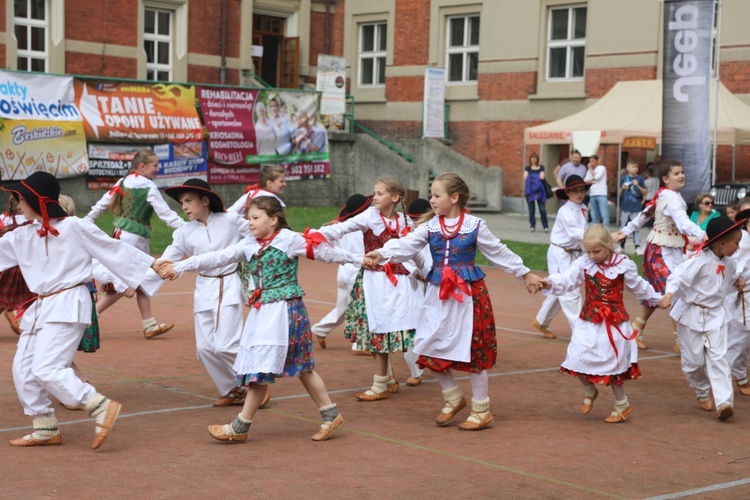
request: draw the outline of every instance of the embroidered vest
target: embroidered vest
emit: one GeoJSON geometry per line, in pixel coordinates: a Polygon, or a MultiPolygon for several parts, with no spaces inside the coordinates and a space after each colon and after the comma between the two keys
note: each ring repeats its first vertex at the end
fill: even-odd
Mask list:
{"type": "Polygon", "coordinates": [[[289,257],[285,252],[273,247],[269,247],[253,255],[249,262],[249,266],[255,283],[260,291],[260,298],[258,299],[261,304],[302,297],[305,293],[297,281],[298,269],[298,259],[289,257]]]}
{"type": "MultiPolygon", "coordinates": [[[[375,235],[372,229],[370,228],[364,232],[364,241],[365,253],[382,248],[385,243],[395,237],[386,229],[379,235],[375,235]]],[[[391,268],[394,274],[399,275],[408,275],[409,273],[402,264],[391,264],[391,268]]],[[[384,265],[378,265],[377,267],[371,270],[384,272],[384,265]]]]}
{"type": "Polygon", "coordinates": [[[442,278],[443,268],[447,256],[447,265],[462,279],[468,283],[484,279],[485,273],[475,264],[476,246],[479,224],[471,232],[460,233],[451,240],[444,240],[438,226],[437,232],[430,226],[429,242],[433,265],[427,276],[427,281],[435,285],[440,286],[442,278]]]}
{"type": "Polygon", "coordinates": [[[661,246],[677,248],[682,248],[685,243],[683,237],[672,219],[664,214],[664,210],[672,197],[657,197],[654,219],[654,225],[648,236],[647,241],[654,244],[661,246]]]}
{"type": "Polygon", "coordinates": [[[147,198],[149,192],[149,188],[128,189],[121,185],[123,193],[121,204],[121,214],[114,219],[114,226],[128,232],[149,238],[151,234],[151,229],[150,220],[154,212],[153,207],[148,203],[147,198]]]}
{"type": "Polygon", "coordinates": [[[603,323],[606,316],[610,317],[611,322],[617,324],[628,321],[629,317],[623,302],[624,275],[619,274],[613,279],[606,278],[601,272],[597,272],[594,276],[586,275],[585,288],[585,300],[579,316],[582,320],[597,324],[603,323]]]}

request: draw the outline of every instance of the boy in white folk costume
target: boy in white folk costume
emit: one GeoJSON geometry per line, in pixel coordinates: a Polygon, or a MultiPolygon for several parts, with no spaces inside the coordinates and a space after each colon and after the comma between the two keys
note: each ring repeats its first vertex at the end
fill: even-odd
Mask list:
{"type": "Polygon", "coordinates": [[[746,287],[737,291],[732,290],[725,298],[725,308],[730,311],[731,319],[728,326],[728,335],[726,359],[730,366],[732,377],[742,395],[750,396],[750,382],[747,377],[748,359],[750,352],[750,294],[750,290],[747,285],[750,281],[750,235],[747,230],[747,224],[750,219],[750,198],[744,198],[739,205],[740,212],[735,214],[735,221],[741,223],[742,233],[738,251],[731,257],[736,261],[738,275],[745,281],[746,287]]]}
{"type": "Polygon", "coordinates": [[[62,441],[49,394],[53,395],[64,404],[72,406],[83,405],[89,416],[96,419],[96,433],[91,448],[99,448],[109,434],[122,406],[97,392],[93,386],[78,379],[70,366],[84,331],[92,319],[92,297],[84,284],[92,278],[92,258],[98,260],[132,288],[137,288],[155,261],[152,257],[108,236],[92,223],[67,215],[58,202],[60,187],[56,178],[47,172],[36,172],[23,181],[1,187],[19,200],[19,213],[37,222],[19,228],[0,239],[0,271],[18,265],[28,286],[38,297],[23,314],[20,325],[22,331],[13,363],[13,374],[16,390],[25,413],[33,418],[34,431],[30,434],[10,441],[11,446],[36,446],[59,445],[62,441]]]}

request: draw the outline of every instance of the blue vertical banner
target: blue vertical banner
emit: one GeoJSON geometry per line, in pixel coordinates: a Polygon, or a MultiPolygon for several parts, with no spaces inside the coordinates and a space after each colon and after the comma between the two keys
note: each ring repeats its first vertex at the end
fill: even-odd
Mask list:
{"type": "Polygon", "coordinates": [[[663,122],[662,127],[662,159],[667,160],[678,160],[683,164],[686,182],[682,195],[689,204],[701,191],[709,190],[710,185],[710,117],[711,59],[715,0],[664,0],[663,122]]]}

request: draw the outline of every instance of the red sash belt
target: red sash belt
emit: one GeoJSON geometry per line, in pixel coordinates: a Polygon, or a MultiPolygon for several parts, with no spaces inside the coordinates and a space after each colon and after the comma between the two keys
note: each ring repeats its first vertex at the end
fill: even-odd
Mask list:
{"type": "Polygon", "coordinates": [[[447,266],[443,266],[439,297],[440,300],[447,300],[451,297],[462,303],[464,298],[462,294],[453,291],[455,288],[469,296],[471,296],[471,292],[469,286],[461,277],[457,275],[453,269],[447,266]]]}

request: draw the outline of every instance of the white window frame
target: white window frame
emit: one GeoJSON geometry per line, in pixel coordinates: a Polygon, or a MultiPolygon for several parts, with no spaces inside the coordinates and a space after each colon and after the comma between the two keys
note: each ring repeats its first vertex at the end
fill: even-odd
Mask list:
{"type": "Polygon", "coordinates": [[[583,81],[585,73],[585,54],[586,38],[578,39],[573,39],[573,10],[583,8],[587,9],[587,21],[588,19],[588,9],[587,4],[576,4],[572,5],[550,7],[548,13],[546,46],[546,63],[545,76],[547,81],[583,81]],[[567,40],[552,40],[552,27],[553,11],[568,10],[567,40]],[[565,77],[550,77],[551,50],[556,48],[566,48],[566,66],[565,77]],[[584,64],[582,76],[571,76],[573,63],[572,52],[572,48],[584,47],[584,64]]]}
{"type": "Polygon", "coordinates": [[[475,17],[479,19],[480,32],[481,34],[481,17],[479,13],[474,14],[469,14],[446,17],[446,58],[445,62],[446,70],[446,84],[459,84],[476,83],[477,79],[473,80],[469,79],[469,73],[468,54],[477,53],[477,78],[478,76],[478,64],[479,45],[469,45],[470,35],[470,19],[475,17]],[[450,45],[452,36],[451,35],[452,20],[464,18],[464,37],[463,46],[458,47],[450,45]],[[450,80],[450,56],[454,54],[462,54],[462,80],[450,80]]]}
{"type": "Polygon", "coordinates": [[[368,22],[359,24],[358,63],[358,84],[360,87],[375,88],[385,86],[385,74],[380,75],[380,66],[378,63],[381,58],[384,63],[383,67],[385,71],[385,64],[387,56],[387,47],[388,29],[387,22],[368,22]],[[363,46],[364,40],[363,32],[364,28],[372,25],[374,34],[373,39],[373,51],[365,51],[363,46]],[[363,60],[373,59],[373,83],[363,82],[363,60]],[[385,26],[385,40],[381,40],[381,33],[380,26],[385,26]],[[385,45],[386,49],[381,51],[377,48],[381,46],[382,41],[385,45]],[[381,75],[383,83],[379,82],[381,75]]]}
{"type": "Polygon", "coordinates": [[[167,43],[169,48],[168,52],[169,60],[168,64],[163,64],[156,62],[149,62],[146,58],[146,79],[148,79],[148,71],[154,71],[154,77],[152,81],[172,81],[173,73],[174,46],[175,42],[174,36],[175,30],[175,13],[173,10],[160,8],[151,6],[144,6],[144,20],[146,16],[146,11],[154,11],[155,17],[155,31],[158,31],[158,14],[165,13],[169,15],[169,27],[170,31],[169,35],[165,35],[156,33],[147,33],[145,29],[145,22],[144,22],[143,39],[145,51],[145,43],[149,41],[154,42],[154,57],[158,61],[158,44],[167,43]],[[169,77],[165,80],[157,79],[160,72],[167,72],[169,77]]]}
{"type": "MultiPolygon", "coordinates": [[[[16,26],[23,26],[27,31],[27,40],[29,44],[29,49],[17,49],[16,64],[18,68],[18,59],[27,59],[27,71],[33,71],[30,63],[32,59],[44,60],[44,72],[48,72],[50,63],[50,0],[45,0],[44,3],[45,20],[17,17],[14,12],[13,23],[14,21],[14,34],[16,26]],[[32,28],[42,28],[44,31],[44,51],[36,51],[30,49],[31,39],[30,33],[32,28]]],[[[31,0],[26,0],[27,6],[27,11],[30,16],[31,8],[31,0]]]]}

